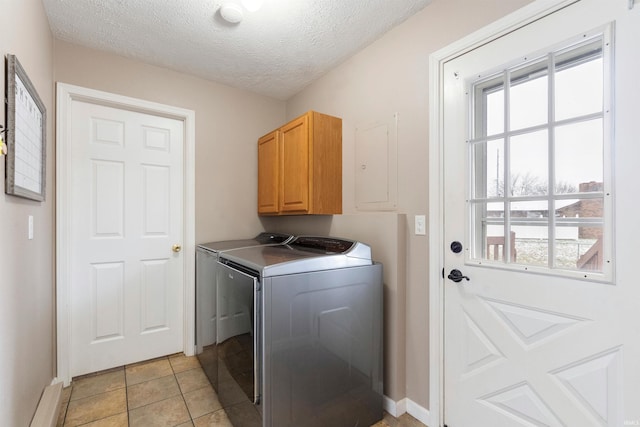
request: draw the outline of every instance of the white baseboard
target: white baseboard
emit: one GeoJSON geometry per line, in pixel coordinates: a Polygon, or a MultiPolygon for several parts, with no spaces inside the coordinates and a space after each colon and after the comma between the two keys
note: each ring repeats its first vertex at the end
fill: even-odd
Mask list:
{"type": "Polygon", "coordinates": [[[383,396],[383,409],[388,413],[393,416],[397,418],[404,413],[406,413],[406,399],[402,399],[397,402],[386,396],[383,396]]]}
{"type": "Polygon", "coordinates": [[[409,399],[407,399],[407,412],[412,416],[427,426],[431,426],[431,419],[429,410],[426,409],[409,399]]]}
{"type": "Polygon", "coordinates": [[[54,378],[50,386],[45,387],[30,426],[33,427],[55,427],[57,424],[62,394],[63,383],[54,378]]]}
{"type": "Polygon", "coordinates": [[[419,421],[428,426],[430,425],[431,421],[429,410],[422,407],[410,399],[404,398],[396,402],[387,396],[383,396],[383,407],[385,411],[396,418],[401,416],[402,414],[407,413],[415,418],[419,421]]]}

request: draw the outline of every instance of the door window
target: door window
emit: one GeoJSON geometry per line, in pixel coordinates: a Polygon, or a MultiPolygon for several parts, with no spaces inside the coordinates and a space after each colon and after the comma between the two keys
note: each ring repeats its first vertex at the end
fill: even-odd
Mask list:
{"type": "Polygon", "coordinates": [[[516,64],[489,76],[482,76],[470,84],[471,103],[469,153],[472,168],[469,199],[469,212],[472,247],[468,261],[533,271],[575,275],[582,278],[610,279],[610,212],[611,183],[608,174],[610,112],[607,106],[608,95],[611,91],[608,71],[610,44],[608,34],[601,33],[538,56],[521,60],[516,64]]]}

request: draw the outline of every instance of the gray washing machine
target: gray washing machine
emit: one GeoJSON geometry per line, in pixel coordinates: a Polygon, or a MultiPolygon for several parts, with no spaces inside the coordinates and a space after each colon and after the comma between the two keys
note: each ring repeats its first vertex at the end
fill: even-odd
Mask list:
{"type": "Polygon", "coordinates": [[[226,250],[255,246],[281,244],[290,241],[294,236],[286,234],[264,232],[251,239],[219,241],[196,245],[196,353],[211,382],[215,386],[217,382],[216,349],[217,325],[216,278],[216,271],[219,254],[226,250]]]}
{"type": "Polygon", "coordinates": [[[234,427],[309,427],[322,426],[343,427],[370,426],[383,418],[382,326],[383,314],[382,291],[382,265],[372,261],[370,247],[360,242],[328,237],[300,236],[285,245],[245,248],[220,253],[218,273],[218,397],[234,427]]]}

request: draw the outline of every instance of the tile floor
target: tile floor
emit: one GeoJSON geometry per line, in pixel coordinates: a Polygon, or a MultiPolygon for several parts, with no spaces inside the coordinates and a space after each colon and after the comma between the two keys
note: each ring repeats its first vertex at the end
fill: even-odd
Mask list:
{"type": "MultiPolygon", "coordinates": [[[[81,377],[73,380],[71,385],[64,389],[57,427],[81,426],[93,427],[233,427],[219,401],[196,357],[188,357],[180,354],[156,359],[81,377]]],[[[373,427],[424,427],[424,425],[406,414],[396,419],[385,412],[385,418],[373,427]]]]}

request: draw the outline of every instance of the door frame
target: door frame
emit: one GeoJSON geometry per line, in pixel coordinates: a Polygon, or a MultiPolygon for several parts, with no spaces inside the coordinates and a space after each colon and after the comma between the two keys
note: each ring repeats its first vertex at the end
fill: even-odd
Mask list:
{"type": "Polygon", "coordinates": [[[444,127],[444,80],[443,71],[445,63],[528,24],[581,0],[536,0],[526,6],[467,36],[431,54],[429,60],[429,200],[429,290],[429,410],[430,426],[442,426],[444,419],[444,260],[446,245],[444,241],[444,127]]]}
{"type": "Polygon", "coordinates": [[[195,111],[58,82],[57,87],[56,120],[56,284],[56,324],[57,346],[56,357],[57,369],[56,378],[67,386],[71,380],[69,372],[71,327],[70,287],[71,275],[70,246],[70,217],[71,203],[70,199],[71,185],[70,181],[71,149],[70,135],[73,124],[71,110],[73,101],[79,101],[179,120],[184,123],[183,166],[183,201],[183,292],[184,296],[183,319],[183,351],[188,356],[195,355],[195,111]]]}

